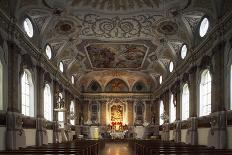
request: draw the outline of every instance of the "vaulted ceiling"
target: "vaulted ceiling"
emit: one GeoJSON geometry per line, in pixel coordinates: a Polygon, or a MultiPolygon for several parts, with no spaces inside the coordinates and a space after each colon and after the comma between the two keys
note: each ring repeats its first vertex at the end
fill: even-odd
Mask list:
{"type": "Polygon", "coordinates": [[[198,28],[199,22],[205,14],[213,19],[214,6],[211,0],[19,0],[17,11],[18,19],[21,25],[25,17],[29,17],[35,27],[35,39],[32,39],[37,46],[43,50],[48,43],[52,48],[52,63],[58,66],[60,61],[64,62],[65,70],[64,74],[69,78],[74,74],[78,88],[82,84],[90,83],[93,80],[97,80],[101,85],[105,85],[105,82],[117,77],[123,79],[130,85],[138,80],[143,79],[147,85],[153,83],[152,88],[155,89],[158,84],[158,78],[160,74],[164,77],[169,75],[168,66],[171,60],[174,62],[174,68],[180,59],[179,51],[183,43],[187,44],[189,49],[194,48],[194,34],[198,28]]]}

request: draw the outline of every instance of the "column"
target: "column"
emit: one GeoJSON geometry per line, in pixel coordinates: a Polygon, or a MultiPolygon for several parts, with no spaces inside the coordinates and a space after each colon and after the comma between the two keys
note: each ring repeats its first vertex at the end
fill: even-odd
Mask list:
{"type": "Polygon", "coordinates": [[[106,116],[106,107],[107,109],[106,105],[106,101],[101,101],[100,104],[100,122],[101,126],[106,126],[106,117],[110,117],[108,116],[106,116]]]}
{"type": "Polygon", "coordinates": [[[197,68],[198,67],[194,66],[189,70],[189,91],[190,95],[189,106],[189,120],[188,120],[190,125],[188,129],[188,132],[189,138],[188,142],[193,145],[197,145],[198,143],[198,133],[197,129],[198,125],[197,116],[197,91],[197,76],[196,71],[197,73],[197,68]]]}
{"type": "Polygon", "coordinates": [[[46,129],[45,124],[44,126],[46,120],[44,118],[44,85],[45,87],[44,80],[44,73],[45,71],[39,66],[37,66],[36,68],[37,74],[36,72],[37,76],[36,75],[37,79],[36,88],[37,89],[36,93],[37,107],[37,111],[36,128],[36,144],[39,146],[43,145],[48,143],[48,139],[46,131],[46,129]]]}
{"type": "Polygon", "coordinates": [[[20,79],[19,77],[20,73],[20,68],[19,70],[20,63],[19,58],[20,50],[18,46],[12,42],[8,42],[8,76],[8,100],[7,117],[6,121],[7,119],[6,145],[6,149],[11,150],[16,149],[20,147],[25,147],[26,137],[25,138],[25,133],[22,127],[22,117],[20,105],[20,98],[18,90],[20,89],[20,79]]]}
{"type": "Polygon", "coordinates": [[[212,111],[210,120],[211,126],[211,134],[209,140],[210,144],[216,147],[217,148],[222,149],[226,148],[227,138],[226,121],[225,100],[224,96],[225,92],[225,88],[224,81],[225,80],[224,75],[224,53],[223,55],[225,43],[223,42],[222,42],[217,45],[216,45],[212,51],[213,55],[212,57],[213,69],[213,73],[211,69],[212,77],[212,95],[211,99],[212,107],[212,111]]]}

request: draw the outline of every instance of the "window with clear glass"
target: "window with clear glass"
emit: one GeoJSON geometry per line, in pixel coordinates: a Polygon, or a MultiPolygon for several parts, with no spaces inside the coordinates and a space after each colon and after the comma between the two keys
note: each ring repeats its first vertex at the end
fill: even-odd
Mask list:
{"type": "Polygon", "coordinates": [[[187,53],[188,49],[187,51],[187,45],[185,44],[183,44],[181,48],[181,58],[184,59],[186,57],[187,53]]]}
{"type": "Polygon", "coordinates": [[[71,79],[72,84],[76,83],[75,82],[75,79],[73,75],[72,74],[71,79]]]}
{"type": "Polygon", "coordinates": [[[34,33],[33,26],[31,20],[28,18],[26,18],[23,23],[23,26],[24,30],[28,36],[28,37],[32,38],[34,33]]]}
{"type": "Polygon", "coordinates": [[[203,116],[208,115],[211,113],[211,76],[209,70],[204,70],[201,75],[200,90],[200,99],[199,112],[199,116],[203,116]]]}
{"type": "Polygon", "coordinates": [[[64,66],[62,62],[59,63],[59,68],[62,73],[64,70],[64,66]]]}
{"type": "Polygon", "coordinates": [[[51,89],[49,85],[50,84],[46,84],[44,90],[44,118],[47,120],[52,121],[52,98],[51,89]]]}
{"type": "Polygon", "coordinates": [[[170,118],[170,123],[171,123],[175,122],[176,118],[176,109],[175,102],[173,94],[171,94],[170,101],[170,116],[169,120],[170,118]]]}
{"type": "Polygon", "coordinates": [[[187,120],[189,117],[189,89],[188,84],[185,84],[183,87],[182,91],[182,95],[181,110],[181,116],[182,120],[187,120]]]}
{"type": "Polygon", "coordinates": [[[0,110],[3,110],[3,67],[1,61],[0,62],[0,110]]]}
{"type": "Polygon", "coordinates": [[[24,114],[24,115],[33,117],[34,115],[34,87],[33,85],[31,73],[27,70],[24,70],[23,75],[21,79],[21,96],[22,114],[24,114]]]}
{"type": "Polygon", "coordinates": [[[52,55],[52,51],[50,45],[46,45],[46,49],[45,49],[47,57],[50,59],[51,59],[52,55]]]}
{"type": "Polygon", "coordinates": [[[199,31],[200,37],[204,37],[206,34],[208,30],[209,26],[209,22],[208,18],[203,18],[203,19],[200,24],[200,28],[199,31]]]}
{"type": "Polygon", "coordinates": [[[160,120],[159,121],[161,126],[164,122],[164,120],[162,118],[164,111],[164,107],[162,99],[160,102],[160,111],[159,109],[160,120]]]}
{"type": "Polygon", "coordinates": [[[172,72],[173,72],[174,66],[173,62],[171,61],[169,64],[169,71],[172,72]]]}
{"type": "MultiPolygon", "coordinates": [[[[75,108],[74,101],[71,101],[70,108],[70,113],[75,114],[75,108]]],[[[71,119],[70,122],[71,125],[75,125],[75,119],[71,119]]]]}

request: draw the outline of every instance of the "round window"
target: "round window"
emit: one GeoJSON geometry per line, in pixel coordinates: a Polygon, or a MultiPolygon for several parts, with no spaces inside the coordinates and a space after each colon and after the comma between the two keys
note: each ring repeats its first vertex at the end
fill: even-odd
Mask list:
{"type": "Polygon", "coordinates": [[[159,83],[162,84],[162,75],[160,75],[159,78],[159,83]]]}
{"type": "Polygon", "coordinates": [[[185,43],[181,48],[181,58],[184,59],[186,57],[188,49],[187,50],[187,45],[185,43]]]}
{"type": "Polygon", "coordinates": [[[51,59],[52,55],[52,53],[50,45],[47,45],[45,50],[46,52],[47,57],[50,59],[51,59]]]}
{"type": "Polygon", "coordinates": [[[200,28],[199,31],[200,37],[204,37],[206,34],[208,30],[209,26],[209,22],[208,18],[203,18],[203,19],[200,24],[200,28]]]}
{"type": "Polygon", "coordinates": [[[172,72],[173,72],[174,66],[173,62],[171,61],[169,65],[169,71],[172,72]]]}
{"type": "Polygon", "coordinates": [[[62,73],[64,70],[64,66],[62,62],[59,63],[59,68],[62,73]]]}
{"type": "Polygon", "coordinates": [[[33,36],[33,32],[34,34],[33,30],[33,26],[31,20],[28,18],[26,18],[23,23],[24,30],[29,37],[32,38],[33,36]]]}

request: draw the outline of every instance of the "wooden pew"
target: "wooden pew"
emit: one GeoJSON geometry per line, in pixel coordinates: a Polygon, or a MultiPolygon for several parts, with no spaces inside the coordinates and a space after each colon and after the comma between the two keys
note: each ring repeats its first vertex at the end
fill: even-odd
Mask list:
{"type": "Polygon", "coordinates": [[[0,154],[34,154],[32,155],[39,154],[66,154],[85,155],[98,155],[99,149],[104,146],[104,141],[100,140],[75,140],[75,141],[63,143],[50,144],[41,146],[31,146],[26,148],[22,148],[18,150],[10,151],[4,151],[0,152],[0,154]]]}
{"type": "Polygon", "coordinates": [[[167,154],[172,154],[172,155],[176,154],[195,155],[202,154],[206,155],[213,154],[213,155],[220,154],[232,154],[232,150],[228,150],[222,149],[224,150],[215,149],[204,146],[199,145],[195,145],[195,146],[182,143],[176,143],[168,141],[150,140],[135,140],[134,143],[134,147],[136,154],[137,155],[148,155],[167,154]]]}

